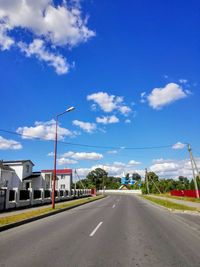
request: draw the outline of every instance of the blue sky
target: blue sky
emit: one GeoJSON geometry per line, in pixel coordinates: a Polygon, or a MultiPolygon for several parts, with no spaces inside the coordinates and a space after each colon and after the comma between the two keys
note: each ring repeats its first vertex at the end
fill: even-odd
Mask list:
{"type": "Polygon", "coordinates": [[[200,5],[199,1],[129,1],[125,4],[120,1],[65,1],[41,0],[36,1],[3,0],[0,4],[0,53],[1,129],[19,133],[27,136],[20,136],[0,131],[0,151],[2,159],[31,159],[35,164],[35,170],[53,167],[53,157],[48,155],[53,149],[55,115],[74,105],[75,111],[60,117],[59,141],[100,147],[96,148],[59,143],[58,148],[58,162],[59,168],[69,167],[78,169],[79,173],[84,176],[90,169],[96,166],[104,167],[110,174],[120,175],[124,172],[143,172],[145,166],[163,177],[192,176],[186,148],[183,143],[190,142],[199,165],[200,148],[198,134],[200,130],[198,119],[200,112],[199,98],[200,42],[199,32],[200,20],[200,5]],[[165,148],[136,150],[127,148],[142,148],[155,146],[169,146],[165,148]],[[36,140],[32,137],[39,137],[41,141],[36,140]]]}

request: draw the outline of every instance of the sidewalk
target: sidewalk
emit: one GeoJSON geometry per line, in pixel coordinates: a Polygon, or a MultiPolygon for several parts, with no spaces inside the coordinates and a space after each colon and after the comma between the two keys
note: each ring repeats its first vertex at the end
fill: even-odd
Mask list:
{"type": "MultiPolygon", "coordinates": [[[[47,204],[45,205],[39,205],[34,207],[26,208],[15,210],[5,211],[1,213],[0,214],[0,218],[16,215],[28,212],[41,209],[40,210],[51,207],[53,205],[51,204],[47,204]]],[[[61,204],[71,201],[81,200],[79,199],[68,199],[68,200],[56,203],[55,204],[56,206],[63,205],[61,204]]]]}
{"type": "Polygon", "coordinates": [[[200,203],[189,201],[181,200],[180,198],[180,200],[172,198],[162,196],[148,195],[154,197],[154,198],[163,199],[164,199],[174,203],[181,204],[187,206],[196,208],[200,209],[200,203]]]}

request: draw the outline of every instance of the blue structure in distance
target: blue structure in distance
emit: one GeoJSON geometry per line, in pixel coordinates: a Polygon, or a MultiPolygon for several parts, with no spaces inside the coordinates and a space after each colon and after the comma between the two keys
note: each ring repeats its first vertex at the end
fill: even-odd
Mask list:
{"type": "Polygon", "coordinates": [[[122,177],[121,180],[121,184],[124,185],[134,185],[136,181],[134,179],[130,178],[122,177]]]}

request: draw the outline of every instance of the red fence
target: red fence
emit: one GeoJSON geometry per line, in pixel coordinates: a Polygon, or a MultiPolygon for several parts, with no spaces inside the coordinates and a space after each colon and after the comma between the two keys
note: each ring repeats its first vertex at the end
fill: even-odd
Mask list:
{"type": "Polygon", "coordinates": [[[96,188],[92,188],[91,190],[91,194],[94,196],[96,196],[96,188]]]}
{"type": "MultiPolygon", "coordinates": [[[[173,190],[170,192],[172,196],[188,197],[191,197],[196,198],[196,190],[173,190]]],[[[198,190],[199,192],[199,196],[200,194],[200,190],[198,190]]]]}

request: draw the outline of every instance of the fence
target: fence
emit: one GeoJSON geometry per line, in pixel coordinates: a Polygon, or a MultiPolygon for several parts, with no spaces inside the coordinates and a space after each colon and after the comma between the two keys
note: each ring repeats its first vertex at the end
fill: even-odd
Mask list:
{"type": "MultiPolygon", "coordinates": [[[[52,203],[51,202],[52,191],[50,190],[39,189],[37,190],[30,189],[26,190],[20,190],[17,188],[11,190],[7,189],[3,190],[5,191],[4,201],[0,210],[5,210],[23,207],[27,207],[36,205],[40,205],[48,203],[52,203]]],[[[75,190],[56,190],[55,193],[56,202],[68,200],[80,197],[84,197],[91,196],[91,190],[89,189],[79,189],[75,190]]]]}
{"type": "MultiPolygon", "coordinates": [[[[172,196],[187,197],[197,198],[196,197],[196,190],[173,190],[170,192],[172,196]]],[[[198,190],[199,194],[200,196],[200,190],[198,190]]]]}
{"type": "Polygon", "coordinates": [[[132,194],[141,195],[142,193],[142,191],[140,190],[99,190],[98,192],[102,194],[104,193],[107,194],[132,194]]]}

